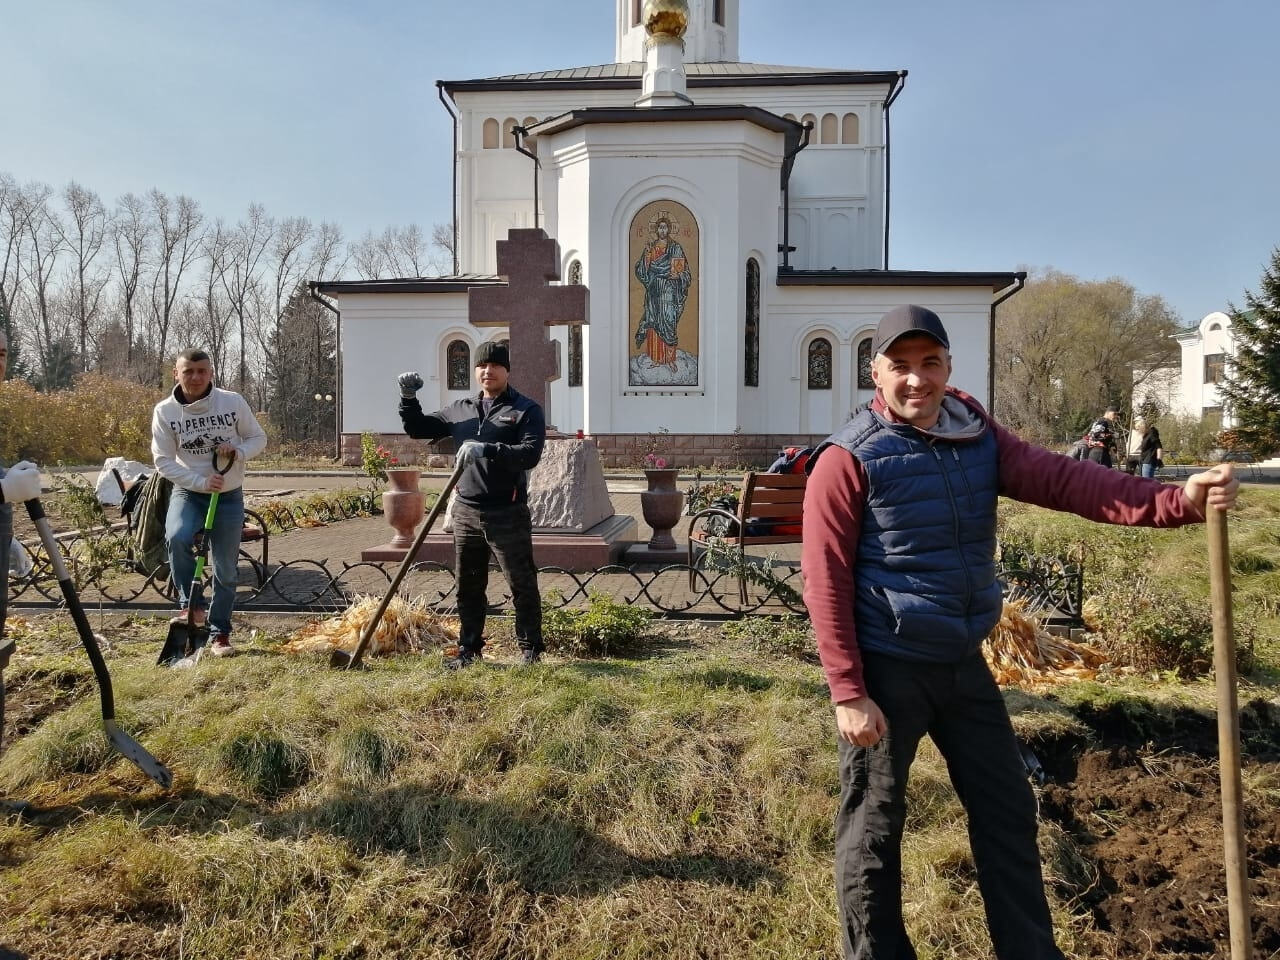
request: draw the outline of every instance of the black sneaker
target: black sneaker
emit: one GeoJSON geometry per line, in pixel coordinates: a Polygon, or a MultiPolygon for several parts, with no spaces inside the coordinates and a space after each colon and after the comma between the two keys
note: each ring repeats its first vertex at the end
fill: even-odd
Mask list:
{"type": "Polygon", "coordinates": [[[481,662],[481,651],[464,650],[459,651],[458,655],[444,661],[444,665],[447,670],[460,670],[481,662]]]}
{"type": "Polygon", "coordinates": [[[533,648],[524,648],[520,650],[519,664],[522,666],[529,666],[541,662],[541,651],[533,648]]]}

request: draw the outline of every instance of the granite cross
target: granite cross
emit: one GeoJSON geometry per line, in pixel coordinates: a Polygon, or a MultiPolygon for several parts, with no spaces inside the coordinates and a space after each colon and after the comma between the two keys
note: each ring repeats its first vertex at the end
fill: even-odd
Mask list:
{"type": "Polygon", "coordinates": [[[559,354],[548,336],[548,326],[588,324],[588,288],[582,285],[550,286],[548,282],[560,278],[560,255],[558,242],[539,228],[509,230],[508,239],[496,242],[498,275],[507,281],[507,287],[471,288],[468,292],[469,320],[475,326],[504,326],[508,329],[514,381],[518,390],[546,408],[547,383],[559,377],[559,354]]]}

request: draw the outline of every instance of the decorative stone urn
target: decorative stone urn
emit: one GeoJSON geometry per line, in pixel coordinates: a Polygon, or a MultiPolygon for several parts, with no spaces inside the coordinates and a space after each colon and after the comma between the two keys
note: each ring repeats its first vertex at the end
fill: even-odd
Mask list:
{"type": "Polygon", "coordinates": [[[676,550],[676,544],[671,531],[678,522],[682,512],[684,493],[675,487],[678,471],[673,468],[644,470],[649,489],[640,493],[642,512],[645,521],[654,531],[647,545],[652,550],[676,550]]]}
{"type": "Polygon", "coordinates": [[[414,532],[417,526],[424,518],[424,497],[418,486],[421,474],[418,469],[400,468],[386,470],[391,489],[382,493],[382,504],[386,519],[395,532],[390,544],[393,548],[407,549],[412,545],[414,532]]]}

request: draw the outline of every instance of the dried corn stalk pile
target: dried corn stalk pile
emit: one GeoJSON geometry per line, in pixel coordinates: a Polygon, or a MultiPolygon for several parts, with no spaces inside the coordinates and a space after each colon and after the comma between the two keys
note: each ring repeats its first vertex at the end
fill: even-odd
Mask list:
{"type": "MultiPolygon", "coordinates": [[[[435,651],[443,645],[456,644],[458,636],[458,620],[452,617],[441,617],[429,610],[421,600],[408,602],[397,595],[391,600],[366,650],[367,655],[389,655],[435,651]]],[[[376,612],[381,598],[357,597],[351,606],[340,616],[304,624],[282,648],[289,653],[328,653],[334,649],[354,652],[363,631],[376,612]]]]}
{"type": "Polygon", "coordinates": [[[1099,667],[1107,660],[1103,654],[1088,645],[1050,634],[1036,620],[1025,615],[1023,601],[1005,602],[999,623],[983,644],[983,653],[999,685],[1015,683],[1040,684],[1096,678],[1099,667]]]}

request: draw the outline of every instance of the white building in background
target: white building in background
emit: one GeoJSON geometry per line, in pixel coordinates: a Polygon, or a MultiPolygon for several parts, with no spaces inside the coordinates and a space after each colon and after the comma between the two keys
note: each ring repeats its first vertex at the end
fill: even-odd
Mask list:
{"type": "Polygon", "coordinates": [[[1152,371],[1134,390],[1135,411],[1148,398],[1154,399],[1160,408],[1176,416],[1218,419],[1224,428],[1232,427],[1234,421],[1224,410],[1219,388],[1235,350],[1230,316],[1222,312],[1211,312],[1196,325],[1173,336],[1182,349],[1179,367],[1165,367],[1152,371]]]}
{"type": "MultiPolygon", "coordinates": [[[[589,286],[589,326],[551,329],[560,353],[561,378],[548,384],[547,419],[568,433],[581,428],[596,439],[605,462],[625,460],[628,438],[664,430],[677,463],[706,462],[731,441],[740,459],[768,460],[779,445],[824,437],[874,394],[869,374],[872,332],[880,315],[900,303],[923,303],[939,313],[951,333],[955,385],[990,402],[995,304],[1020,288],[1025,275],[1011,271],[974,272],[889,269],[889,107],[902,90],[907,72],[792,67],[738,61],[739,0],[690,0],[682,24],[644,23],[641,0],[616,0],[615,62],[592,66],[438,83],[440,98],[455,119],[456,268],[453,276],[322,283],[314,288],[336,303],[341,323],[340,427],[345,458],[358,459],[361,431],[399,435],[394,379],[401,370],[418,369],[427,382],[419,397],[429,410],[473,391],[470,358],[479,342],[507,334],[468,323],[467,290],[496,283],[495,245],[510,229],[541,226],[560,243],[560,278],[589,286]],[[649,324],[646,303],[651,266],[679,278],[663,324],[649,324]]],[[[512,384],[520,390],[520,357],[513,356],[512,384]]]]}

